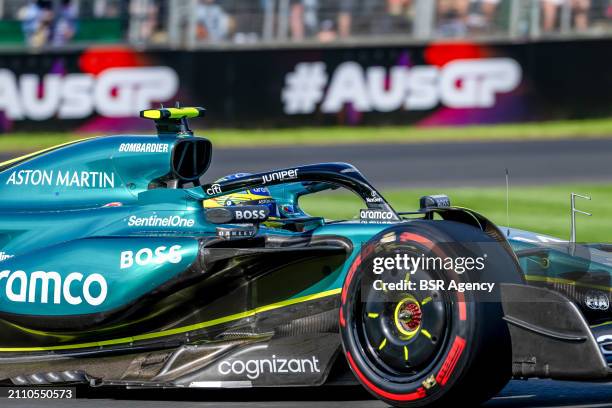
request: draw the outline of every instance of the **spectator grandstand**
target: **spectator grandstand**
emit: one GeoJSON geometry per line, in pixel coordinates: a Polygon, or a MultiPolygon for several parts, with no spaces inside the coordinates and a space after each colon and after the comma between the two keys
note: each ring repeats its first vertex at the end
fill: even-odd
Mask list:
{"type": "Polygon", "coordinates": [[[337,0],[23,0],[0,0],[0,47],[57,47],[98,43],[109,44],[126,42],[141,46],[165,46],[190,48],[252,44],[281,44],[424,40],[435,38],[491,37],[498,38],[532,39],[551,36],[600,36],[612,33],[612,0],[337,0]]]}

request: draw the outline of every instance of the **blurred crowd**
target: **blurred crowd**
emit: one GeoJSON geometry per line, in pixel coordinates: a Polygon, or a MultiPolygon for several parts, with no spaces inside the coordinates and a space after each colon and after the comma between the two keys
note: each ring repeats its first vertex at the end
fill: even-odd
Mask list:
{"type": "Polygon", "coordinates": [[[2,19],[12,19],[20,21],[25,42],[34,47],[49,45],[64,45],[73,41],[84,19],[121,19],[125,38],[131,42],[161,44],[167,42],[174,23],[181,38],[191,38],[195,44],[230,42],[240,43],[277,40],[288,41],[312,40],[326,42],[355,37],[382,36],[412,36],[419,19],[429,15],[429,35],[440,37],[459,37],[482,34],[503,34],[510,30],[512,18],[522,23],[513,29],[526,36],[531,31],[533,23],[537,20],[539,33],[559,32],[564,27],[574,32],[588,31],[602,23],[607,25],[612,17],[612,0],[173,0],[0,0],[2,19]],[[6,10],[8,5],[12,6],[12,14],[6,10]]]}
{"type": "MultiPolygon", "coordinates": [[[[501,0],[437,0],[437,21],[436,28],[440,36],[463,36],[483,31],[488,32],[494,31],[498,28],[504,29],[504,15],[512,12],[511,7],[504,7],[501,0]]],[[[589,28],[590,22],[595,21],[591,17],[600,16],[599,12],[603,7],[608,15],[602,15],[608,18],[612,17],[612,1],[586,0],[532,0],[528,2],[521,0],[510,0],[519,2],[517,12],[524,14],[526,18],[522,20],[523,26],[522,34],[526,34],[528,22],[534,13],[540,24],[538,30],[547,33],[560,31],[562,24],[562,15],[565,11],[570,18],[568,26],[573,32],[583,32],[589,28]],[[597,3],[598,8],[593,8],[593,3],[597,3]]]]}
{"type": "Polygon", "coordinates": [[[70,0],[63,0],[57,4],[53,4],[51,1],[39,0],[24,1],[25,4],[17,10],[16,16],[18,20],[22,22],[22,28],[25,39],[28,45],[35,47],[40,47],[50,43],[58,46],[66,44],[72,40],[77,30],[78,14],[76,9],[70,0]]]}
{"type": "MultiPolygon", "coordinates": [[[[327,42],[350,37],[383,36],[393,35],[408,36],[412,35],[417,13],[418,0],[260,0],[257,8],[254,0],[198,0],[195,13],[197,20],[197,40],[202,41],[231,41],[242,42],[246,39],[257,39],[261,33],[255,29],[263,24],[256,18],[269,14],[273,14],[273,26],[277,28],[276,38],[298,41],[309,39],[327,42]],[[287,23],[279,21],[286,19],[287,23]]],[[[522,34],[527,34],[530,15],[535,11],[540,24],[540,31],[547,33],[560,32],[564,10],[570,15],[569,28],[575,32],[587,31],[594,21],[608,18],[612,19],[612,0],[423,0],[429,3],[433,17],[431,34],[440,37],[459,37],[481,34],[494,34],[508,31],[512,2],[516,2],[518,11],[523,17],[522,34]]]]}

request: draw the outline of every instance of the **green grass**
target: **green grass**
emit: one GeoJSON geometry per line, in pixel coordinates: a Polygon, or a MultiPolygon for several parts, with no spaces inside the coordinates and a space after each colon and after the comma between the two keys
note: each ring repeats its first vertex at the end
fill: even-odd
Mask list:
{"type": "MultiPolygon", "coordinates": [[[[577,215],[577,239],[583,242],[612,242],[612,184],[598,184],[576,185],[565,185],[526,187],[513,187],[510,193],[510,226],[568,239],[569,235],[570,215],[569,193],[573,192],[592,195],[592,201],[581,200],[577,201],[577,207],[594,215],[590,217],[577,215]]],[[[444,193],[449,194],[453,205],[468,207],[481,213],[499,225],[506,225],[506,201],[504,188],[459,188],[434,190],[418,189],[381,191],[397,211],[409,211],[418,208],[418,198],[425,194],[444,193]]],[[[330,192],[317,194],[303,198],[301,204],[308,212],[334,219],[353,218],[363,206],[358,198],[351,193],[330,192]]]]}
{"type": "MultiPolygon", "coordinates": [[[[322,145],[360,143],[417,143],[449,141],[478,141],[564,139],[575,138],[608,137],[612,136],[612,118],[607,119],[584,120],[479,126],[455,127],[420,128],[409,126],[306,128],[286,129],[251,129],[211,129],[199,131],[196,133],[210,138],[217,147],[249,147],[283,145],[322,145]]],[[[91,135],[63,133],[14,133],[0,136],[0,151],[30,151],[44,148],[91,135]]]]}

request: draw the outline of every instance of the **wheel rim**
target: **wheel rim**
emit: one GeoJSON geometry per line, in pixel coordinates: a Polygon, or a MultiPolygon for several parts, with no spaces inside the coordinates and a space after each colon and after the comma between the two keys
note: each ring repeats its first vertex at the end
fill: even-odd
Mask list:
{"type": "Polygon", "coordinates": [[[397,303],[393,315],[394,324],[399,333],[402,338],[409,339],[417,335],[421,327],[423,317],[422,312],[421,304],[413,295],[409,295],[397,303]]]}
{"type": "MultiPolygon", "coordinates": [[[[394,292],[391,296],[387,293],[374,290],[370,285],[358,288],[354,309],[355,323],[352,327],[363,357],[366,363],[374,372],[391,381],[404,383],[413,381],[423,373],[429,372],[441,357],[441,353],[448,341],[451,312],[451,308],[445,292],[435,290],[394,292]]],[[[440,279],[438,272],[418,270],[411,276],[402,276],[398,271],[389,271],[379,277],[384,281],[393,282],[411,279],[416,282],[422,279],[429,280],[440,279]]]]}

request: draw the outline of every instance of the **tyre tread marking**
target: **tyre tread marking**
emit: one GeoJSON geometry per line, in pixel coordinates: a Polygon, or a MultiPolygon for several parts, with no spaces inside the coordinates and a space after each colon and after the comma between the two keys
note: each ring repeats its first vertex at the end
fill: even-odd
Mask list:
{"type": "Polygon", "coordinates": [[[444,386],[447,382],[455,368],[457,363],[465,348],[466,344],[466,340],[456,335],[456,337],[449,353],[440,370],[436,376],[436,382],[442,386],[444,386]]]}
{"type": "Polygon", "coordinates": [[[467,319],[467,310],[465,301],[465,297],[464,293],[458,292],[457,294],[458,302],[459,320],[462,321],[466,321],[467,319]]]}
{"type": "Polygon", "coordinates": [[[349,270],[344,286],[342,292],[341,300],[343,305],[346,303],[346,300],[349,286],[352,280],[357,269],[360,265],[362,261],[362,258],[360,253],[355,259],[352,265],[349,270]]]}
{"type": "Polygon", "coordinates": [[[402,394],[391,393],[381,389],[375,385],[369,380],[361,372],[354,361],[350,353],[347,350],[346,354],[349,364],[354,372],[365,386],[373,392],[381,397],[391,400],[398,401],[412,401],[424,398],[426,395],[425,389],[423,387],[419,387],[416,391],[410,393],[402,394]]]}
{"type": "Polygon", "coordinates": [[[406,241],[412,241],[417,242],[424,245],[430,249],[434,248],[434,243],[430,240],[420,235],[408,232],[405,232],[400,235],[400,240],[405,242],[406,241]]]}

